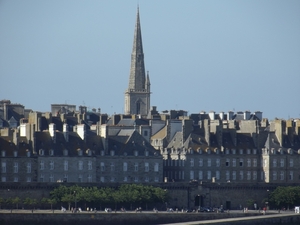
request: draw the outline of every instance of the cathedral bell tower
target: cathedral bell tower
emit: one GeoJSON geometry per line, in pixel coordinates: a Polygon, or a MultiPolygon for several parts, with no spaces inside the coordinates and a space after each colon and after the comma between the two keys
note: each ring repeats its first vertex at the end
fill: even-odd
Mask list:
{"type": "Polygon", "coordinates": [[[139,7],[137,10],[137,16],[134,35],[133,48],[131,56],[131,64],[130,71],[129,84],[128,88],[125,92],[125,114],[135,114],[143,116],[147,115],[150,109],[150,81],[148,71],[145,75],[144,55],[143,51],[141,30],[139,14],[139,7]]]}

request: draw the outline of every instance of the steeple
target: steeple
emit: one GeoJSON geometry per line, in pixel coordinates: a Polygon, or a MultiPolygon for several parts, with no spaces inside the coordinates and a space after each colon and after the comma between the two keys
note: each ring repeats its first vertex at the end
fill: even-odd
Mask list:
{"type": "Polygon", "coordinates": [[[131,57],[131,65],[130,70],[129,83],[128,88],[125,93],[125,114],[132,114],[147,115],[150,109],[150,80],[148,72],[146,78],[145,72],[144,57],[142,41],[141,27],[140,23],[139,6],[137,9],[137,14],[134,34],[133,47],[131,57]]]}
{"type": "Polygon", "coordinates": [[[137,15],[135,28],[133,46],[131,57],[131,65],[130,72],[129,85],[129,89],[137,90],[141,90],[145,89],[145,74],[144,57],[142,41],[141,29],[139,13],[139,7],[137,10],[137,15]]]}

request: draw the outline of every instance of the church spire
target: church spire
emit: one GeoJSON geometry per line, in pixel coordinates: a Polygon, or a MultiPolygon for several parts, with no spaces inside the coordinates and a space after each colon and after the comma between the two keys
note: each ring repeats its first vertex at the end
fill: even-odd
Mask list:
{"type": "Polygon", "coordinates": [[[133,47],[131,57],[131,65],[130,72],[129,85],[129,89],[137,90],[141,90],[145,89],[145,74],[144,57],[142,41],[141,26],[140,24],[139,7],[137,9],[137,15],[135,28],[134,35],[133,47]]]}
{"type": "Polygon", "coordinates": [[[137,9],[137,14],[134,35],[133,47],[131,57],[131,64],[130,71],[129,84],[128,88],[125,92],[125,114],[135,114],[143,116],[147,115],[150,109],[150,80],[148,72],[147,74],[147,78],[145,73],[144,58],[141,30],[139,11],[139,6],[137,9]]]}

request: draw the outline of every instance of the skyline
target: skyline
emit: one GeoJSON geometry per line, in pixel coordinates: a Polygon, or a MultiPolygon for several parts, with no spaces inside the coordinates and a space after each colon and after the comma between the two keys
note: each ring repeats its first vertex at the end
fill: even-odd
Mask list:
{"type": "Polygon", "coordinates": [[[300,118],[300,42],[300,1],[283,1],[175,1],[152,2],[148,1],[86,1],[7,1],[0,1],[0,74],[2,82],[0,93],[0,100],[9,99],[13,103],[19,103],[35,111],[51,111],[51,104],[63,104],[84,105],[91,109],[100,107],[102,113],[115,114],[124,113],[124,93],[128,86],[131,56],[137,7],[139,8],[146,71],[149,71],[151,86],[151,106],[157,106],[158,111],[169,110],[186,110],[189,114],[194,113],[214,111],[218,113],[222,111],[262,111],[264,118],[272,119],[276,117],[285,119],[300,118]]]}

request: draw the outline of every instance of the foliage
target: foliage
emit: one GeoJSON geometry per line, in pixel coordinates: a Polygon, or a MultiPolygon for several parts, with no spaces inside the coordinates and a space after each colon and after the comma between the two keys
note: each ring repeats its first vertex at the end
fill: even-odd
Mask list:
{"type": "Polygon", "coordinates": [[[299,186],[291,187],[293,186],[289,186],[287,187],[278,187],[270,194],[269,199],[270,203],[274,205],[279,208],[284,207],[290,208],[288,207],[293,206],[300,203],[300,188],[299,186]]]}

